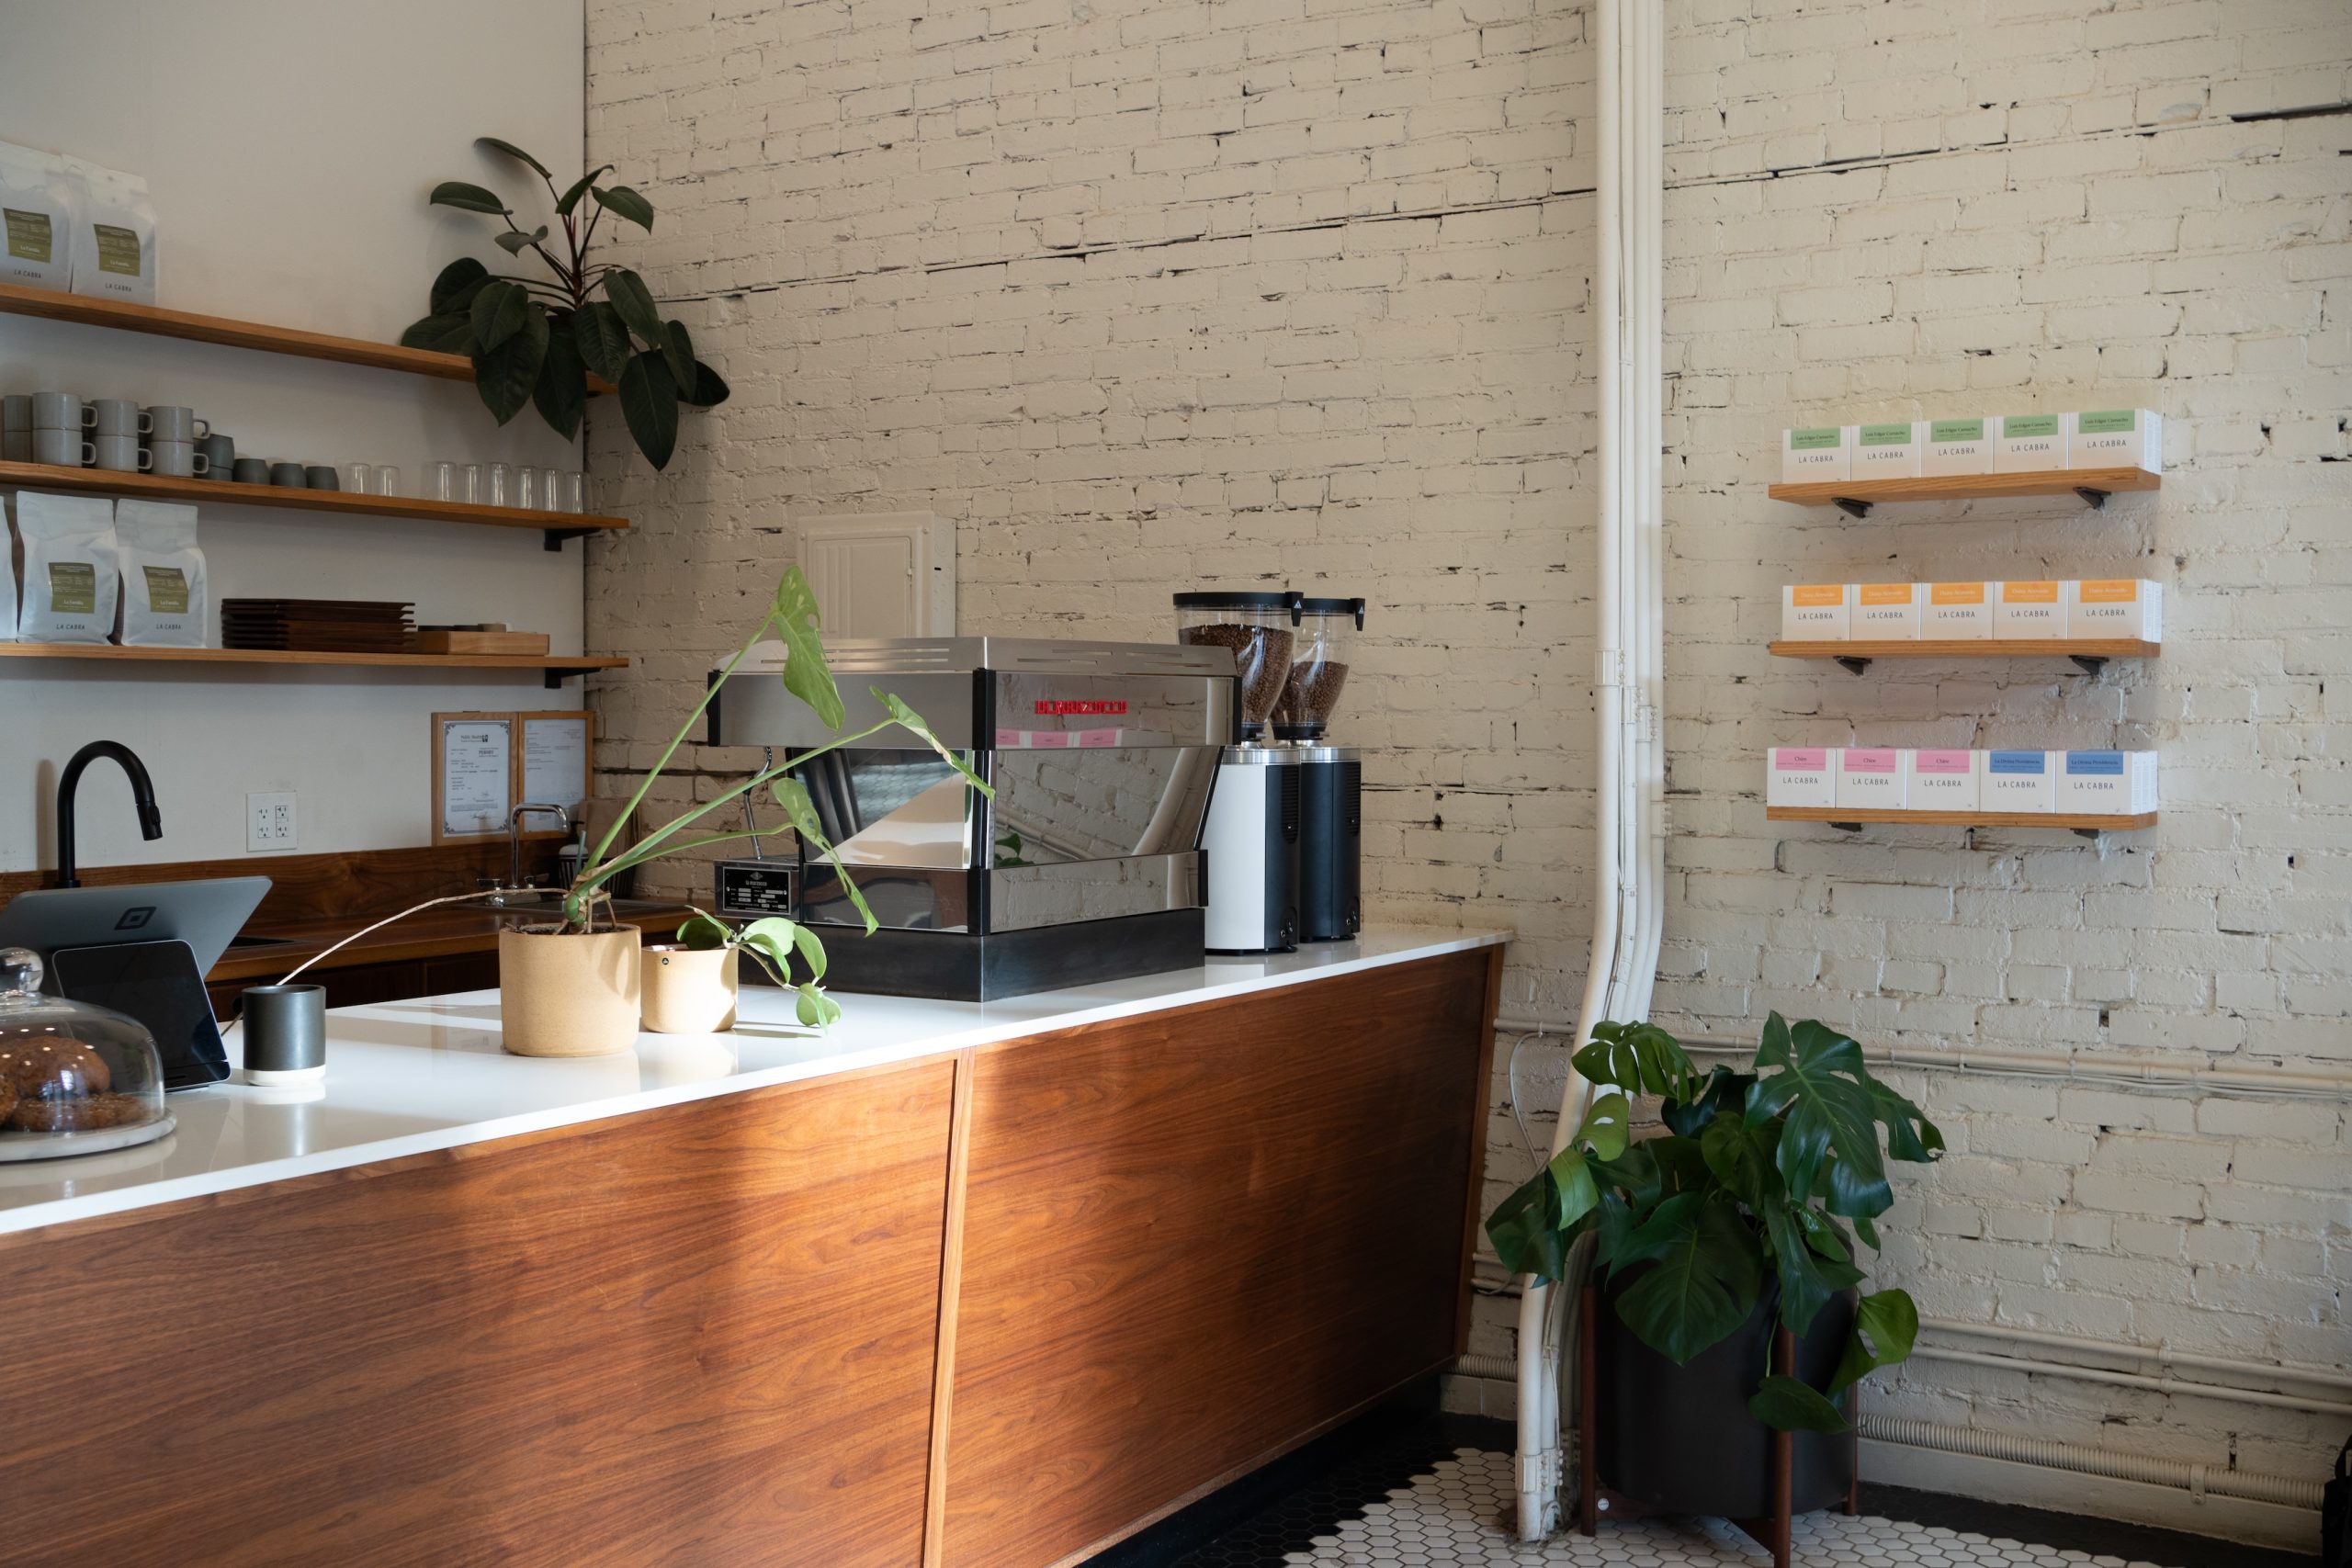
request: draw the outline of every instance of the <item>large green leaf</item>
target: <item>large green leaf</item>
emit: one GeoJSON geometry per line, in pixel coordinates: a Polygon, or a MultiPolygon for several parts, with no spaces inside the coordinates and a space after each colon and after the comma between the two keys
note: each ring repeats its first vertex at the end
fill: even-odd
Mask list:
{"type": "Polygon", "coordinates": [[[1749,1413],[1765,1425],[1780,1430],[1805,1430],[1834,1434],[1848,1431],[1849,1423],[1828,1398],[1793,1376],[1776,1374],[1765,1378],[1748,1403],[1749,1413]]]}
{"type": "Polygon", "coordinates": [[[1876,1369],[1899,1362],[1909,1356],[1916,1342],[1919,1320],[1916,1305],[1906,1292],[1895,1288],[1863,1295],[1858,1306],[1855,1323],[1828,1390],[1834,1395],[1876,1369]]]}
{"type": "MultiPolygon", "coordinates": [[[[571,323],[550,325],[548,344],[533,395],[535,405],[550,428],[568,441],[576,437],[586,408],[585,374],[571,323]]],[[[553,510],[553,498],[547,504],[553,510]]]]}
{"type": "Polygon", "coordinates": [[[842,1008],[811,981],[796,987],[797,996],[796,1011],[797,1021],[806,1026],[824,1030],[842,1016],[842,1008]]]}
{"type": "Polygon", "coordinates": [[[640,194],[630,187],[618,186],[610,187],[592,186],[591,193],[599,205],[621,218],[637,224],[650,232],[653,229],[654,210],[650,203],[640,194]]]}
{"type": "Polygon", "coordinates": [[[1674,1133],[1687,1136],[1697,1136],[1719,1114],[1737,1111],[1744,1103],[1747,1090],[1754,1079],[1720,1065],[1704,1079],[1690,1100],[1668,1100],[1660,1106],[1660,1120],[1674,1133]]]}
{"type": "Polygon", "coordinates": [[[1684,1364],[1733,1332],[1755,1308],[1762,1285],[1762,1256],[1753,1229],[1728,1201],[1691,1192],[1668,1199],[1630,1240],[1629,1247],[1655,1264],[1618,1297],[1619,1316],[1640,1339],[1678,1364],[1684,1364]]]}
{"type": "Polygon", "coordinates": [[[695,385],[696,363],[688,329],[680,321],[664,321],[662,337],[655,344],[663,354],[676,385],[683,392],[695,385]]]}
{"type": "Polygon", "coordinates": [[[547,225],[541,223],[532,231],[510,231],[494,236],[495,243],[511,254],[517,254],[546,239],[549,231],[547,225]]]}
{"type": "Polygon", "coordinates": [[[840,730],[845,718],[845,708],[820,642],[821,615],[814,592],[797,563],[782,574],[769,609],[770,618],[785,646],[787,659],[781,676],[784,686],[811,709],[829,730],[840,730]]]}
{"type": "Polygon", "coordinates": [[[636,272],[616,267],[604,276],[605,292],[630,331],[647,346],[658,348],[665,340],[665,331],[656,305],[649,288],[636,272]]]}
{"type": "Polygon", "coordinates": [[[418,321],[404,330],[399,341],[401,345],[445,353],[469,354],[473,347],[473,329],[469,315],[460,313],[434,314],[418,321]]]}
{"type": "Polygon", "coordinates": [[[1787,1193],[1773,1160],[1773,1149],[1764,1132],[1735,1117],[1722,1116],[1707,1123],[1699,1140],[1704,1163],[1718,1180],[1757,1215],[1787,1206],[1787,1193]]]}
{"type": "Polygon", "coordinates": [[[503,426],[533,400],[551,335],[545,312],[534,303],[526,306],[520,328],[492,349],[477,353],[474,357],[477,389],[481,400],[503,426]]]}
{"type": "Polygon", "coordinates": [[[429,195],[429,204],[447,206],[466,210],[495,215],[506,215],[510,210],[499,197],[483,187],[467,182],[448,181],[437,185],[429,195]]]}
{"type": "Polygon", "coordinates": [[[707,363],[697,360],[695,367],[695,378],[691,393],[684,396],[683,400],[695,407],[703,408],[714,407],[726,401],[731,394],[731,389],[723,378],[707,363]]]}
{"type": "Polygon", "coordinates": [[[1557,1211],[1556,1223],[1563,1228],[1580,1220],[1597,1207],[1600,1201],[1599,1189],[1583,1149],[1572,1142],[1555,1154],[1546,1168],[1556,1192],[1557,1211]]]}
{"type": "Polygon", "coordinates": [[[1895,1159],[1914,1163],[1928,1163],[1946,1147],[1939,1131],[1911,1100],[1865,1072],[1861,1080],[1872,1101],[1875,1112],[1886,1129],[1888,1153],[1895,1159]]]}
{"type": "Polygon", "coordinates": [[[523,328],[526,318],[534,311],[534,303],[526,289],[519,284],[502,278],[487,281],[476,294],[469,308],[476,348],[485,353],[497,348],[523,328]]]}
{"type": "Polygon", "coordinates": [[[435,315],[461,312],[469,309],[475,295],[491,277],[486,266],[478,259],[466,255],[452,261],[436,276],[430,291],[430,310],[435,315]]]}
{"type": "Polygon", "coordinates": [[[679,423],[679,402],[675,385],[661,355],[642,352],[629,358],[618,381],[618,395],[624,419],[638,447],[657,469],[664,468],[674,450],[679,423]]]}
{"type": "Polygon", "coordinates": [[[502,152],[525,164],[546,178],[551,178],[549,172],[537,158],[514,144],[498,138],[484,136],[476,138],[475,146],[487,148],[502,152]]]}
{"type": "Polygon", "coordinates": [[[1622,1092],[1599,1095],[1592,1101],[1576,1135],[1577,1141],[1589,1145],[1591,1153],[1600,1160],[1612,1160],[1623,1157],[1630,1145],[1630,1103],[1622,1092]]]}
{"type": "Polygon", "coordinates": [[[1760,1074],[1749,1093],[1745,1117],[1753,1125],[1784,1113],[1787,1120],[1775,1157],[1789,1191],[1797,1195],[1824,1190],[1825,1206],[1835,1214],[1868,1216],[1882,1213],[1893,1203],[1879,1139],[1876,1102],[1862,1081],[1866,1074],[1860,1044],[1815,1020],[1803,1021],[1792,1028],[1775,1011],[1769,1016],[1756,1060],[1760,1074]],[[1816,1179],[1826,1173],[1826,1190],[1817,1189],[1816,1179]]]}
{"type": "Polygon", "coordinates": [[[1674,1036],[1652,1023],[1623,1024],[1606,1021],[1594,1024],[1592,1041],[1574,1055],[1575,1070],[1591,1081],[1613,1085],[1636,1095],[1652,1094],[1685,1100],[1697,1073],[1674,1036]]]}
{"type": "Polygon", "coordinates": [[[1503,1266],[1512,1273],[1532,1275],[1545,1281],[1556,1281],[1564,1276],[1566,1250],[1552,1197],[1554,1188],[1549,1170],[1541,1170],[1502,1200],[1486,1222],[1487,1234],[1503,1266]]]}
{"type": "Polygon", "coordinates": [[[714,950],[727,946],[736,937],[733,929],[707,913],[697,910],[677,928],[674,940],[691,950],[714,950]]]}
{"type": "Polygon", "coordinates": [[[597,177],[612,169],[614,165],[607,164],[593,169],[582,175],[563,192],[557,202],[555,209],[560,216],[569,217],[574,210],[580,199],[597,177]]]}
{"type": "Polygon", "coordinates": [[[633,352],[629,333],[617,310],[606,300],[592,301],[573,315],[574,336],[582,359],[590,371],[607,381],[617,383],[633,352]]]}
{"type": "Polygon", "coordinates": [[[738,942],[763,957],[781,984],[793,985],[790,977],[793,958],[799,955],[811,970],[807,984],[813,985],[822,980],[827,964],[821,943],[810,929],[781,917],[771,916],[752,921],[738,934],[738,942]]]}

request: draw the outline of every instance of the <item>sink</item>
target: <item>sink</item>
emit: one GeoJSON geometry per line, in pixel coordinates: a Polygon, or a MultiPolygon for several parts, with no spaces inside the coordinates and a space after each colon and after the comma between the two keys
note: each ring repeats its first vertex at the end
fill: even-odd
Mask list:
{"type": "Polygon", "coordinates": [[[285,939],[241,933],[231,938],[227,945],[230,950],[272,948],[294,945],[292,939],[285,939]]]}

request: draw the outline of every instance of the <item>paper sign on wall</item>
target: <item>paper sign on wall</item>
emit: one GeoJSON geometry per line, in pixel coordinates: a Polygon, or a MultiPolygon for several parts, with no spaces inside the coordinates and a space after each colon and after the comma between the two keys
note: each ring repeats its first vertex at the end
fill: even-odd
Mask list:
{"type": "MultiPolygon", "coordinates": [[[[437,844],[506,837],[512,808],[525,803],[560,806],[575,814],[589,799],[593,738],[592,715],[582,711],[433,714],[433,841],[437,844]]],[[[522,837],[528,839],[567,838],[571,835],[550,816],[526,818],[522,837]]]]}

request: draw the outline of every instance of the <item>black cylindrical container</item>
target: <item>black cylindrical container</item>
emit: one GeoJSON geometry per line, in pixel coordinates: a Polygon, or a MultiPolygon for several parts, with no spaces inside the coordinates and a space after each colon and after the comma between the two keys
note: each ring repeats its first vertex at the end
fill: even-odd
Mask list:
{"type": "Polygon", "coordinates": [[[1297,749],[1301,779],[1299,940],[1303,942],[1351,940],[1361,931],[1362,762],[1359,749],[1345,747],[1304,747],[1297,749]]]}
{"type": "MultiPolygon", "coordinates": [[[[1778,1326],[1779,1284],[1771,1280],[1747,1320],[1724,1339],[1679,1366],[1642,1341],[1617,1315],[1616,1302],[1657,1264],[1628,1268],[1600,1292],[1595,1325],[1598,1470],[1604,1485],[1663,1511],[1744,1518],[1771,1513],[1771,1446],[1775,1433],[1750,1415],[1747,1403],[1764,1377],[1778,1326]]],[[[1804,1514],[1843,1500],[1852,1481],[1853,1450],[1848,1436],[1800,1431],[1793,1433],[1792,1511],[1804,1514]]],[[[1828,1385],[1855,1318],[1857,1293],[1849,1290],[1833,1296],[1795,1343],[1795,1374],[1816,1389],[1828,1385]]]]}

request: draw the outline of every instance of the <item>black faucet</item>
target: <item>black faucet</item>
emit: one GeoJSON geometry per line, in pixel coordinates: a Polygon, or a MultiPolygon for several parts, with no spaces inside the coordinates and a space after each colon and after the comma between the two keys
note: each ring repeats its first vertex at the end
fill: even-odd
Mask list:
{"type": "Polygon", "coordinates": [[[93,760],[108,757],[119,763],[129,779],[143,840],[153,840],[162,837],[162,823],[148,772],[138,756],[122,743],[100,739],[85,745],[74,754],[60,776],[56,795],[57,863],[60,887],[79,886],[75,864],[75,797],[82,773],[93,760]]]}

